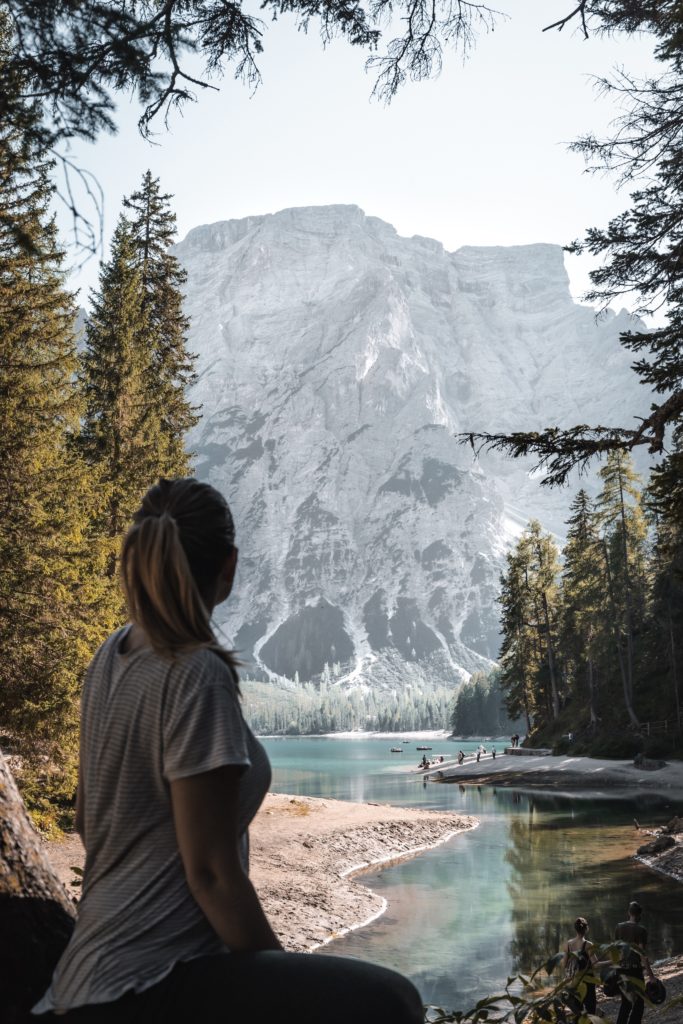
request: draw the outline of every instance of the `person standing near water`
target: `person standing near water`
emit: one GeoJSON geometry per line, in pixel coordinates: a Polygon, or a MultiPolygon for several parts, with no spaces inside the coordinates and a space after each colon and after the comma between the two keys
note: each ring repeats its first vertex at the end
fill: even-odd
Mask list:
{"type": "MultiPolygon", "coordinates": [[[[649,961],[645,953],[647,942],[647,930],[641,925],[642,908],[636,900],[629,904],[629,920],[617,924],[615,931],[615,940],[627,943],[630,948],[624,952],[621,962],[621,971],[629,977],[644,982],[644,967],[652,977],[649,961]]],[[[622,994],[617,1024],[641,1024],[644,1008],[644,1000],[637,994],[633,994],[633,1001],[622,994]]]]}
{"type": "MultiPolygon", "coordinates": [[[[583,917],[577,917],[574,925],[576,936],[568,941],[566,948],[564,960],[565,976],[570,981],[597,962],[597,958],[593,951],[593,944],[587,940],[587,936],[589,928],[587,920],[583,917]]],[[[596,1010],[596,987],[594,983],[587,983],[583,1006],[586,1013],[595,1014],[596,1010]]]]}
{"type": "Polygon", "coordinates": [[[81,710],[81,739],[76,824],[87,851],[81,898],[74,932],[56,968],[49,989],[32,1011],[43,1019],[68,1024],[116,1024],[120,1022],[211,1024],[239,1021],[267,1024],[277,1017],[303,1024],[372,1024],[385,1019],[400,1024],[423,1024],[422,1002],[416,988],[398,973],[362,961],[283,951],[248,875],[248,828],[269,788],[271,775],[267,753],[243,719],[235,655],[220,645],[212,627],[212,610],[231,594],[237,561],[233,520],[225,498],[211,486],[193,479],[161,480],[146,493],[123,542],[120,571],[131,623],[114,632],[97,651],[85,677],[81,710]]]}

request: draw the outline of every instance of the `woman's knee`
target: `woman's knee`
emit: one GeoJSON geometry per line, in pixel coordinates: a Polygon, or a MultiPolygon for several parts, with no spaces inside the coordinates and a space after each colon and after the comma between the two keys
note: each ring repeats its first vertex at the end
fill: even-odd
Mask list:
{"type": "Polygon", "coordinates": [[[348,1024],[374,1024],[385,1019],[395,1024],[422,1024],[424,1017],[422,1001],[415,985],[398,972],[367,962],[338,957],[326,959],[331,961],[329,969],[336,982],[331,986],[338,991],[341,999],[346,1001],[348,1024]]]}

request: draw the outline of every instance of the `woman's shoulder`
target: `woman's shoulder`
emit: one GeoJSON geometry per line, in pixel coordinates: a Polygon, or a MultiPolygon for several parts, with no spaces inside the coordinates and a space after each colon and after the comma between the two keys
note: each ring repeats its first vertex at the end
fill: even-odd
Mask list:
{"type": "Polygon", "coordinates": [[[111,633],[103,640],[95,651],[88,666],[86,675],[90,676],[97,672],[102,666],[107,659],[109,655],[113,654],[118,647],[120,640],[129,628],[129,624],[126,624],[111,633]]]}
{"type": "Polygon", "coordinates": [[[200,647],[173,658],[171,674],[180,679],[187,680],[192,680],[199,686],[215,684],[228,685],[231,689],[237,687],[238,681],[235,671],[215,650],[207,647],[200,647]]]}

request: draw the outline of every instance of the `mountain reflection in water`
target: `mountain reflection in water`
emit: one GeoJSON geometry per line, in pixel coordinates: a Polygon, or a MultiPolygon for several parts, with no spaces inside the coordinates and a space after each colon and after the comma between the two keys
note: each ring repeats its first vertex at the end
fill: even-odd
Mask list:
{"type": "MultiPolygon", "coordinates": [[[[323,948],[325,953],[362,957],[398,969],[415,980],[426,1002],[463,1009],[502,985],[509,974],[529,970],[566,943],[577,915],[587,916],[593,941],[609,941],[631,898],[641,901],[653,959],[683,951],[683,921],[680,885],[633,862],[635,817],[645,825],[666,821],[678,808],[652,798],[608,799],[604,796],[561,795],[432,784],[423,787],[420,777],[398,771],[386,740],[289,739],[265,741],[274,766],[273,790],[304,795],[368,800],[471,814],[480,818],[480,827],[412,860],[363,877],[363,882],[388,899],[389,909],[378,921],[323,948]]],[[[413,743],[405,751],[402,764],[418,763],[413,743]]],[[[435,741],[436,745],[451,753],[452,744],[435,741]]],[[[476,741],[456,748],[475,749],[476,741]]]]}

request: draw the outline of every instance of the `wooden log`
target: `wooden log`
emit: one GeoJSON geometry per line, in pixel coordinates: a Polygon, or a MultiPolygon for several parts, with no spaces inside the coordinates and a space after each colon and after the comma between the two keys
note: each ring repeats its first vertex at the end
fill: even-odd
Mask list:
{"type": "Polygon", "coordinates": [[[50,866],[37,833],[31,822],[7,764],[0,751],[0,1020],[5,1024],[23,1024],[31,1019],[27,1013],[48,986],[53,969],[68,941],[73,929],[75,910],[64,888],[50,866]]]}

